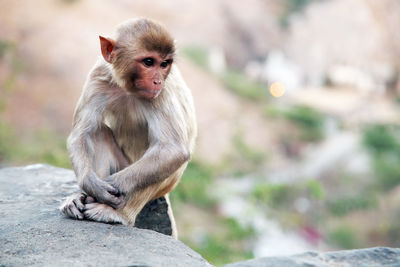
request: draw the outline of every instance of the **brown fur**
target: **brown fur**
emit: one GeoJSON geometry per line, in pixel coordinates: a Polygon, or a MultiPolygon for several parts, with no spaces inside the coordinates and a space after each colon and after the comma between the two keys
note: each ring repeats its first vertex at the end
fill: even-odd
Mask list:
{"type": "Polygon", "coordinates": [[[175,51],[173,39],[163,27],[151,20],[142,19],[125,22],[118,27],[116,40],[102,38],[103,57],[98,61],[90,73],[84,87],[74,115],[73,129],[68,139],[68,146],[72,164],[80,186],[86,194],[95,198],[97,202],[86,204],[82,194],[68,199],[61,208],[64,213],[75,218],[84,218],[106,222],[118,222],[133,225],[137,215],[148,201],[164,195],[174,188],[181,177],[193,150],[195,136],[197,132],[192,97],[176,66],[172,63],[166,68],[158,68],[158,64],[167,58],[173,59],[175,51]],[[139,86],[135,79],[143,79],[142,84],[149,84],[149,79],[158,79],[162,79],[162,89],[156,96],[145,94],[136,94],[139,86]],[[140,60],[151,55],[156,61],[155,67],[149,72],[140,60]],[[134,80],[131,75],[137,75],[134,80]]]}

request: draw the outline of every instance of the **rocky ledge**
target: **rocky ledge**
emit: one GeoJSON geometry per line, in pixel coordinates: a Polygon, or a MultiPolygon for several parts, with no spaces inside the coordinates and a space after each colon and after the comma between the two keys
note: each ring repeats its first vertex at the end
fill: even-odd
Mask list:
{"type": "Polygon", "coordinates": [[[59,212],[58,208],[63,198],[79,190],[72,171],[40,164],[25,167],[0,169],[0,266],[24,266],[28,265],[47,266],[154,266],[211,266],[208,262],[181,242],[167,235],[155,232],[170,233],[170,223],[166,213],[167,208],[165,200],[158,200],[149,204],[140,215],[139,227],[152,229],[156,231],[135,228],[119,225],[112,225],[87,221],[81,221],[68,219],[59,212]]]}
{"type": "MultiPolygon", "coordinates": [[[[102,266],[211,266],[208,262],[181,242],[170,237],[171,227],[169,218],[166,212],[168,207],[164,199],[159,199],[148,204],[141,213],[137,226],[139,228],[68,219],[59,212],[58,208],[63,198],[79,190],[72,171],[41,164],[24,167],[0,169],[0,266],[102,266]]],[[[286,257],[269,257],[240,262],[226,265],[226,267],[253,266],[278,266],[291,267],[308,266],[400,266],[400,249],[379,247],[366,249],[320,253],[312,252],[286,257]]]]}
{"type": "Polygon", "coordinates": [[[308,252],[294,256],[284,257],[268,257],[251,260],[225,265],[225,267],[262,267],[266,266],[271,267],[314,267],[364,267],[379,267],[383,266],[387,267],[392,266],[400,266],[400,248],[395,248],[375,247],[377,248],[372,248],[352,250],[329,252],[322,253],[316,252],[308,252]]]}

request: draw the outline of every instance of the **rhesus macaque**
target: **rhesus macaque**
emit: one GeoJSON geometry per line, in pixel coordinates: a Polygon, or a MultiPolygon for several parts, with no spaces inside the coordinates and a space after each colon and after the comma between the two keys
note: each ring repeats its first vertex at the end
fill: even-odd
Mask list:
{"type": "Polygon", "coordinates": [[[122,23],[117,29],[115,38],[100,37],[100,43],[102,56],[89,73],[74,114],[73,129],[67,141],[70,157],[79,185],[83,192],[68,197],[60,208],[63,213],[72,218],[93,220],[108,223],[120,223],[128,225],[134,225],[136,217],[147,202],[165,195],[177,185],[191,156],[197,131],[196,127],[194,106],[191,93],[174,62],[175,47],[174,41],[166,29],[159,24],[147,19],[136,19],[122,23]]]}

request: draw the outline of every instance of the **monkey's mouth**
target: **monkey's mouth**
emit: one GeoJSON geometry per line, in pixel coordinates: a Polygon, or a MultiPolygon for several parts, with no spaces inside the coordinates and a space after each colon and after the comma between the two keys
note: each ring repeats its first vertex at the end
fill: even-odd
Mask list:
{"type": "Polygon", "coordinates": [[[142,90],[138,91],[138,94],[143,97],[150,99],[153,99],[157,97],[161,91],[161,89],[159,90],[142,90]]]}

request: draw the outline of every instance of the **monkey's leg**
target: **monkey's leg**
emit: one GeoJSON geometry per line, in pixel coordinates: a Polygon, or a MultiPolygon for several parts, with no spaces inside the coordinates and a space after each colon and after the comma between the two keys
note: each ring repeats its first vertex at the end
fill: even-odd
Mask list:
{"type": "MultiPolygon", "coordinates": [[[[93,137],[93,143],[95,151],[93,161],[93,169],[101,180],[129,165],[129,162],[121,150],[116,143],[115,139],[111,130],[107,126],[103,125],[93,137]]],[[[86,219],[108,223],[122,223],[126,224],[126,220],[120,212],[105,204],[97,203],[94,198],[83,193],[80,193],[69,196],[61,206],[60,209],[64,214],[72,218],[79,219],[86,219]]]]}
{"type": "MultiPolygon", "coordinates": [[[[116,142],[112,131],[107,126],[103,125],[100,131],[95,135],[95,165],[94,170],[100,179],[104,179],[110,175],[124,168],[130,164],[128,160],[119,147],[116,142]]],[[[95,201],[87,202],[84,206],[84,218],[100,222],[111,223],[118,223],[127,224],[127,220],[121,212],[105,204],[99,203],[95,201]]]]}
{"type": "Polygon", "coordinates": [[[168,205],[168,215],[170,219],[172,232],[171,236],[176,239],[178,239],[178,234],[175,220],[172,209],[171,204],[169,198],[169,194],[166,194],[165,197],[166,201],[168,205]]]}
{"type": "MultiPolygon", "coordinates": [[[[151,185],[143,189],[133,192],[129,199],[126,205],[122,211],[124,215],[128,218],[128,224],[134,227],[135,221],[137,216],[146,204],[151,200],[156,199],[167,194],[171,190],[172,190],[179,180],[180,176],[183,171],[182,167],[182,171],[178,171],[168,178],[161,182],[156,184],[151,185]]],[[[172,219],[171,224],[175,221],[172,219]]],[[[169,196],[164,196],[167,198],[169,196]]]]}

